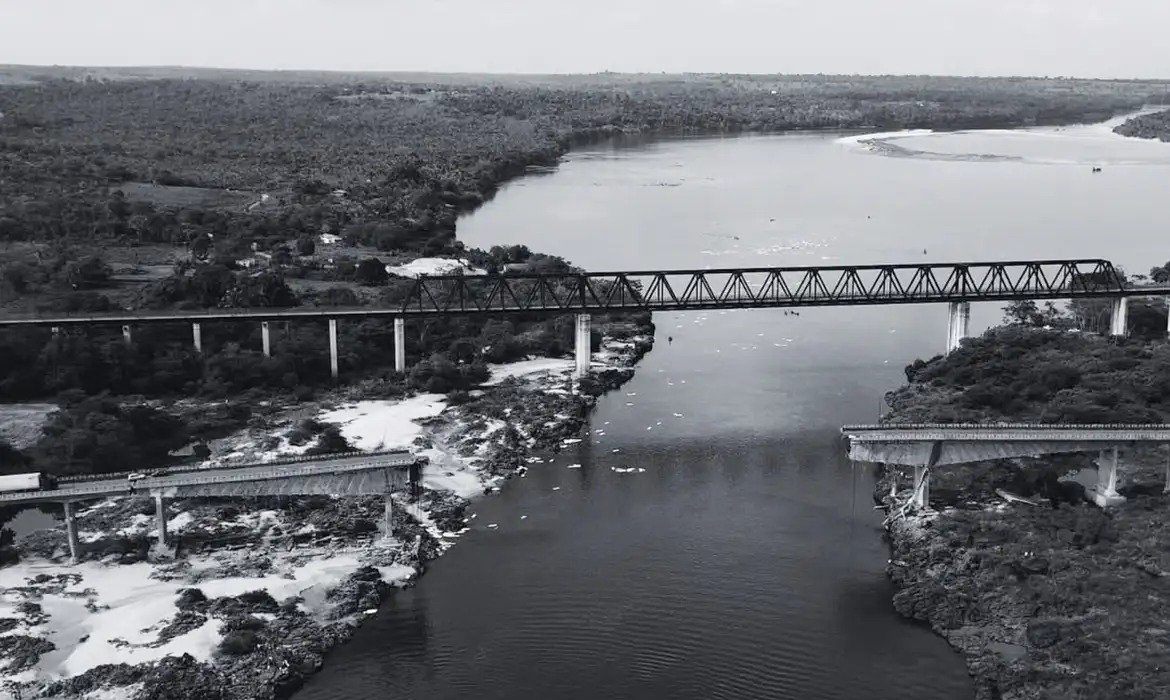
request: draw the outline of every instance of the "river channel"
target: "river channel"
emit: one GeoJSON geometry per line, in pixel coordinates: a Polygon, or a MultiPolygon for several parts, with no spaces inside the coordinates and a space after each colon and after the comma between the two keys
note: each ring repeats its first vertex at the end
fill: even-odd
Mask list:
{"type": "MultiPolygon", "coordinates": [[[[587,440],[474,504],[473,529],[411,589],[397,593],[297,696],[299,700],[423,698],[816,698],[926,700],[974,697],[962,660],[939,638],[893,612],[879,517],[871,508],[872,472],[847,460],[838,433],[841,424],[876,420],[884,393],[902,383],[905,364],[943,349],[947,319],[943,305],[800,310],[799,316],[776,310],[655,314],[656,344],[625,388],[600,400],[587,440]]],[[[591,270],[1101,257],[1138,272],[1170,259],[1170,145],[1114,137],[1106,124],[1052,129],[895,135],[872,147],[855,137],[827,134],[690,139],[587,148],[568,155],[555,170],[518,179],[460,224],[459,237],[470,246],[523,243],[591,270]]],[[[976,306],[972,329],[978,332],[1001,316],[997,306],[976,306]]]]}

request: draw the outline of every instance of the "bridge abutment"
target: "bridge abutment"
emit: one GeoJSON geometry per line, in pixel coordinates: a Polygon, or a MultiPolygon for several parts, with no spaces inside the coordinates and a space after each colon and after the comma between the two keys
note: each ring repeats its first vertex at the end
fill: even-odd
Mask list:
{"type": "MultiPolygon", "coordinates": [[[[1112,302],[1110,335],[1122,337],[1127,335],[1127,325],[1128,297],[1116,297],[1112,302]]],[[[1170,319],[1168,319],[1168,328],[1170,328],[1170,319]]]]}
{"type": "Polygon", "coordinates": [[[63,505],[68,545],[70,554],[70,559],[72,564],[78,564],[80,553],[80,545],[78,535],[73,502],[65,501],[63,505]]]}
{"type": "Polygon", "coordinates": [[[195,321],[192,325],[193,347],[197,353],[202,353],[202,345],[201,324],[195,321]]]}
{"type": "Polygon", "coordinates": [[[575,330],[575,367],[574,376],[579,379],[587,375],[590,366],[591,354],[591,318],[589,314],[577,314],[575,330]]]}
{"type": "Polygon", "coordinates": [[[338,379],[339,375],[338,347],[337,326],[337,319],[328,319],[329,344],[330,348],[330,359],[331,375],[334,380],[338,379]]]}
{"type": "Polygon", "coordinates": [[[261,321],[262,343],[262,350],[265,357],[271,357],[271,342],[269,322],[267,321],[261,321]]]}
{"type": "Polygon", "coordinates": [[[1104,450],[1100,452],[1097,464],[1098,474],[1097,482],[1093,494],[1093,500],[1100,507],[1108,507],[1118,505],[1125,502],[1126,498],[1120,495],[1116,490],[1119,459],[1119,448],[1115,446],[1108,450],[1104,450]]]}
{"type": "Polygon", "coordinates": [[[405,319],[397,316],[394,320],[394,349],[395,371],[401,373],[406,372],[405,347],[405,319]]]}
{"type": "Polygon", "coordinates": [[[970,302],[950,302],[949,307],[949,319],[946,349],[947,354],[959,348],[962,339],[968,337],[970,317],[970,302]]]}

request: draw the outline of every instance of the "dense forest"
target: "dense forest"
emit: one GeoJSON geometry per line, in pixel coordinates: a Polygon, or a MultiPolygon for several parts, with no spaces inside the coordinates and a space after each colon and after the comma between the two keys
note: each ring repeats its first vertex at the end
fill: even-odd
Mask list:
{"type": "MultiPolygon", "coordinates": [[[[488,270],[519,264],[541,270],[564,270],[569,263],[518,246],[469,251],[456,239],[456,217],[490,198],[502,182],[534,165],[550,165],[575,143],[615,135],[866,128],[1011,126],[1100,120],[1168,95],[1168,84],[1155,82],[821,76],[656,76],[500,77],[195,71],[0,68],[0,313],[93,312],[121,308],[269,307],[374,304],[395,300],[403,282],[385,272],[387,265],[423,256],[459,257],[488,270]]],[[[256,324],[204,324],[204,355],[191,348],[189,327],[142,327],[127,346],[117,331],[0,331],[0,400],[26,400],[71,391],[52,434],[70,439],[69,463],[83,471],[114,460],[79,461],[75,445],[97,434],[159,436],[148,444],[157,453],[186,438],[162,417],[120,409],[113,397],[236,396],[251,390],[307,398],[330,380],[324,323],[278,324],[273,357],[263,356],[256,324]]],[[[393,373],[390,322],[374,320],[341,324],[342,371],[346,378],[380,378],[387,392],[463,390],[486,377],[486,363],[516,359],[529,353],[560,354],[572,347],[570,319],[433,319],[411,329],[409,373],[393,373]]],[[[58,445],[39,450],[47,458],[61,454],[58,445]]]]}

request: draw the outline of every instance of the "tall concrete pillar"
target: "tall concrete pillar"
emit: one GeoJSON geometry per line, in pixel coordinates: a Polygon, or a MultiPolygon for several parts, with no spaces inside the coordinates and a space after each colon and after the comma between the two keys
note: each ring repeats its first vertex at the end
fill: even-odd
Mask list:
{"type": "Polygon", "coordinates": [[[132,342],[131,325],[123,325],[122,330],[123,338],[126,345],[130,345],[132,342]]]}
{"type": "Polygon", "coordinates": [[[269,321],[261,321],[262,341],[262,349],[265,357],[271,357],[271,343],[269,321]]]}
{"type": "Polygon", "coordinates": [[[389,539],[394,536],[393,523],[393,503],[391,493],[387,492],[384,496],[384,530],[383,535],[385,539],[389,539]]]}
{"type": "Polygon", "coordinates": [[[67,501],[63,503],[65,521],[67,533],[67,539],[70,552],[71,564],[77,564],[80,554],[80,547],[75,518],[73,503],[67,501]]]}
{"type": "Polygon", "coordinates": [[[167,547],[167,520],[164,497],[161,491],[156,491],[154,494],[156,513],[158,546],[162,547],[167,547]]]}
{"type": "Polygon", "coordinates": [[[1170,297],[1166,298],[1168,317],[1167,320],[1167,337],[1170,338],[1170,297]]]}
{"type": "Polygon", "coordinates": [[[591,354],[591,345],[590,341],[591,329],[591,319],[589,314],[576,314],[575,343],[575,358],[576,362],[574,375],[577,379],[587,375],[590,366],[591,354]]]}
{"type": "Polygon", "coordinates": [[[400,373],[405,372],[406,368],[405,351],[405,320],[399,316],[394,319],[394,348],[395,370],[400,373]]]}
{"type": "Polygon", "coordinates": [[[201,325],[197,322],[193,322],[192,324],[193,344],[194,348],[197,353],[202,353],[202,346],[201,325]]]}
{"type": "Polygon", "coordinates": [[[1119,458],[1119,447],[1114,447],[1110,450],[1103,450],[1100,454],[1097,465],[1098,473],[1097,483],[1094,490],[1093,497],[1095,502],[1102,507],[1117,505],[1125,502],[1125,498],[1116,492],[1119,458]]]}
{"type": "Polygon", "coordinates": [[[337,319],[328,319],[330,351],[331,373],[334,380],[339,377],[338,349],[337,328],[337,319]]]}
{"type": "Polygon", "coordinates": [[[1110,335],[1115,336],[1127,336],[1127,321],[1128,297],[1118,297],[1113,300],[1112,305],[1110,335]]]}
{"type": "Polygon", "coordinates": [[[948,331],[946,349],[947,354],[959,348],[962,339],[966,338],[969,334],[970,302],[951,302],[949,308],[948,331]]]}
{"type": "Polygon", "coordinates": [[[913,486],[915,490],[912,499],[915,508],[919,510],[923,510],[929,507],[930,485],[929,468],[924,466],[916,466],[915,470],[913,486]]]}
{"type": "MultiPolygon", "coordinates": [[[[1170,449],[1168,449],[1167,459],[1167,463],[1165,469],[1165,475],[1164,488],[1163,493],[1166,494],[1170,493],[1170,449]]],[[[1167,446],[1170,448],[1170,445],[1167,446]]]]}

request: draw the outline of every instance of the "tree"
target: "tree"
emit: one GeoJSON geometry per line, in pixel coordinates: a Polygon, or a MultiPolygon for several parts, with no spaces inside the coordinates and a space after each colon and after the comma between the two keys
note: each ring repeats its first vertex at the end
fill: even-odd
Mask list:
{"type": "Polygon", "coordinates": [[[314,237],[310,235],[300,237],[297,241],[296,248],[298,255],[303,256],[310,256],[314,254],[316,249],[316,242],[314,237]]]}
{"type": "Polygon", "coordinates": [[[107,285],[112,274],[112,269],[98,256],[89,256],[78,262],[72,263],[66,268],[65,281],[75,289],[80,290],[98,288],[107,285]]]}
{"type": "Polygon", "coordinates": [[[384,284],[389,278],[389,273],[386,271],[385,266],[379,259],[373,257],[362,260],[356,267],[354,275],[354,279],[357,283],[368,286],[378,286],[384,284]]]}

